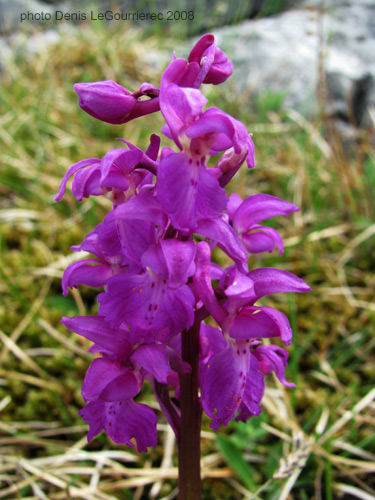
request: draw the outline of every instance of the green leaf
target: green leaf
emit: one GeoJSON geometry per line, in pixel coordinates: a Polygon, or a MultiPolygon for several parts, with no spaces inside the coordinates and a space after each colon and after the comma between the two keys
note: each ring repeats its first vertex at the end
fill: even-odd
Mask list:
{"type": "Polygon", "coordinates": [[[245,461],[239,448],[226,436],[221,435],[217,435],[217,438],[216,438],[218,446],[225,460],[250,491],[256,491],[256,486],[252,478],[254,474],[252,467],[245,461]]]}

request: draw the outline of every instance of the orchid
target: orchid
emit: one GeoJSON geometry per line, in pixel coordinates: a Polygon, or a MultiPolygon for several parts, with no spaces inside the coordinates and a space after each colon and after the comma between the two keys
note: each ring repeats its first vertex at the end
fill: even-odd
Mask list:
{"type": "Polygon", "coordinates": [[[285,314],[267,305],[257,305],[258,300],[270,294],[287,292],[302,293],[311,290],[303,280],[286,271],[269,268],[249,269],[248,255],[284,249],[281,236],[275,229],[258,223],[275,216],[288,215],[299,209],[293,204],[268,194],[254,194],[243,201],[236,193],[228,197],[224,188],[244,163],[249,168],[254,168],[254,143],[244,124],[214,106],[205,110],[207,100],[200,88],[204,84],[221,84],[234,70],[225,53],[218,48],[212,35],[205,35],[195,45],[186,60],[175,56],[162,75],[159,88],[145,82],[133,93],[113,81],[75,84],[81,108],[95,118],[114,124],[121,124],[159,110],[166,121],[161,131],[171,143],[160,150],[160,138],[153,134],[146,152],[122,138],[124,147],[110,149],[101,159],[91,158],[77,162],[67,169],[55,201],[61,201],[71,176],[73,193],[78,201],[90,196],[105,196],[111,200],[112,208],[101,223],[72,250],[94,255],[67,266],[62,279],[63,294],[67,296],[69,288],[85,285],[101,288],[98,315],[62,318],[65,327],[95,343],[89,350],[100,355],[90,365],[81,389],[86,406],[79,412],[89,425],[89,441],[103,430],[115,443],[132,446],[135,439],[139,452],[157,443],[156,414],[148,405],[136,401],[144,383],[149,383],[168,421],[175,432],[179,447],[180,495],[181,500],[200,498],[199,441],[202,410],[212,419],[211,426],[215,430],[235,419],[243,421],[260,414],[266,376],[273,372],[283,385],[294,387],[286,378],[288,351],[269,340],[280,339],[287,347],[292,341],[292,330],[285,314]],[[213,250],[219,247],[233,263],[224,269],[213,261],[213,250]],[[215,166],[208,166],[208,159],[219,155],[215,166]]]}

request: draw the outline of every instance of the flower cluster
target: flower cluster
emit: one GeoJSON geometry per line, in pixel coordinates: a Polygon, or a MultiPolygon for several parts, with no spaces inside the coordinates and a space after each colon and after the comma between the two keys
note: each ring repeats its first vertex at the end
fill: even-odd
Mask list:
{"type": "Polygon", "coordinates": [[[94,117],[113,124],[120,124],[160,110],[165,120],[162,132],[175,148],[160,147],[160,137],[152,135],[146,152],[124,139],[125,147],[112,149],[103,157],[83,160],[71,166],[64,177],[56,201],[62,198],[69,178],[73,176],[72,190],[77,200],[92,196],[104,195],[111,199],[113,208],[99,225],[73,250],[90,252],[94,257],[73,263],[65,271],[62,282],[63,293],[80,284],[106,288],[98,295],[99,311],[97,316],[81,316],[61,319],[68,329],[94,342],[90,350],[101,355],[92,362],[84,379],[82,394],[86,404],[80,414],[90,425],[89,440],[104,430],[114,442],[132,445],[130,439],[135,438],[139,452],[156,445],[156,415],[150,407],[134,401],[145,380],[149,382],[168,420],[177,434],[179,430],[179,376],[188,373],[192,367],[181,358],[181,333],[188,330],[200,317],[199,382],[202,409],[212,419],[211,428],[216,429],[234,419],[245,420],[261,412],[260,405],[264,391],[264,376],[273,371],[285,386],[295,386],[284,379],[288,353],[277,345],[263,344],[261,339],[278,337],[287,345],[291,343],[292,333],[287,317],[275,308],[255,304],[261,297],[278,292],[307,292],[309,288],[304,281],[288,272],[270,268],[248,269],[248,254],[273,251],[276,246],[282,255],[283,243],[277,231],[260,223],[267,218],[294,213],[298,208],[293,204],[267,194],[257,194],[242,200],[236,193],[228,197],[224,188],[244,162],[248,168],[254,167],[254,148],[251,136],[242,123],[215,107],[204,109],[207,101],[200,89],[202,84],[220,84],[232,74],[232,65],[225,54],[218,48],[212,35],[205,35],[196,43],[187,60],[175,57],[163,73],[159,88],[144,82],[138,91],[131,92],[112,81],[75,84],[81,108],[94,117]],[[233,263],[224,269],[211,260],[212,251],[217,245],[233,263]],[[222,153],[215,167],[207,167],[208,158],[222,153]],[[215,322],[204,322],[211,316],[215,322]]]}

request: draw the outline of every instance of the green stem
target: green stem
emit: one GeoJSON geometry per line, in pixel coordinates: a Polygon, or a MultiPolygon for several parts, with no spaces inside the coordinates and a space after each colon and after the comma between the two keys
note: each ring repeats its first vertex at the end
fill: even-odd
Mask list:
{"type": "Polygon", "coordinates": [[[199,332],[201,320],[196,316],[195,322],[191,328],[182,332],[182,359],[192,367],[191,373],[180,375],[180,398],[181,420],[180,432],[178,442],[179,490],[179,500],[201,500],[200,455],[200,439],[202,410],[198,392],[199,386],[198,374],[199,364],[199,332]]]}

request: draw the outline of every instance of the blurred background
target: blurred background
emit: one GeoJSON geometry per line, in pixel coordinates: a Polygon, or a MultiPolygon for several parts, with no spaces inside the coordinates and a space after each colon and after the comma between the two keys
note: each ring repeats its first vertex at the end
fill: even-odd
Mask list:
{"type": "Polygon", "coordinates": [[[78,244],[104,217],[110,206],[99,197],[78,203],[68,189],[61,203],[53,202],[61,180],[69,165],[88,157],[101,157],[123,137],[144,149],[151,131],[158,133],[163,120],[155,114],[119,127],[101,123],[79,109],[73,83],[109,79],[135,91],[144,80],[157,85],[173,51],[185,58],[199,35],[211,30],[234,65],[234,74],[223,86],[203,88],[211,106],[217,106],[243,122],[254,135],[256,169],[241,172],[227,188],[246,196],[262,191],[296,203],[301,211],[268,223],[282,232],[286,252],[251,257],[250,267],[272,266],[291,271],[307,281],[313,292],[302,296],[284,294],[264,299],[263,304],[274,305],[289,316],[294,332],[287,378],[298,386],[287,390],[269,375],[262,415],[245,423],[233,423],[216,433],[210,431],[208,418],[204,420],[202,442],[203,499],[332,500],[375,499],[375,398],[374,377],[375,355],[375,217],[375,129],[375,4],[373,0],[294,0],[172,1],[166,0],[78,2],[0,1],[0,499],[177,499],[177,458],[174,437],[146,385],[139,398],[154,407],[158,415],[159,445],[146,454],[113,444],[103,433],[87,445],[87,427],[77,413],[84,404],[79,391],[92,356],[87,353],[89,344],[60,325],[60,317],[97,313],[96,291],[83,286],[62,298],[60,282],[64,268],[82,254],[72,254],[69,246],[78,244]],[[151,13],[162,14],[162,20],[99,20],[97,13],[151,13]]]}

